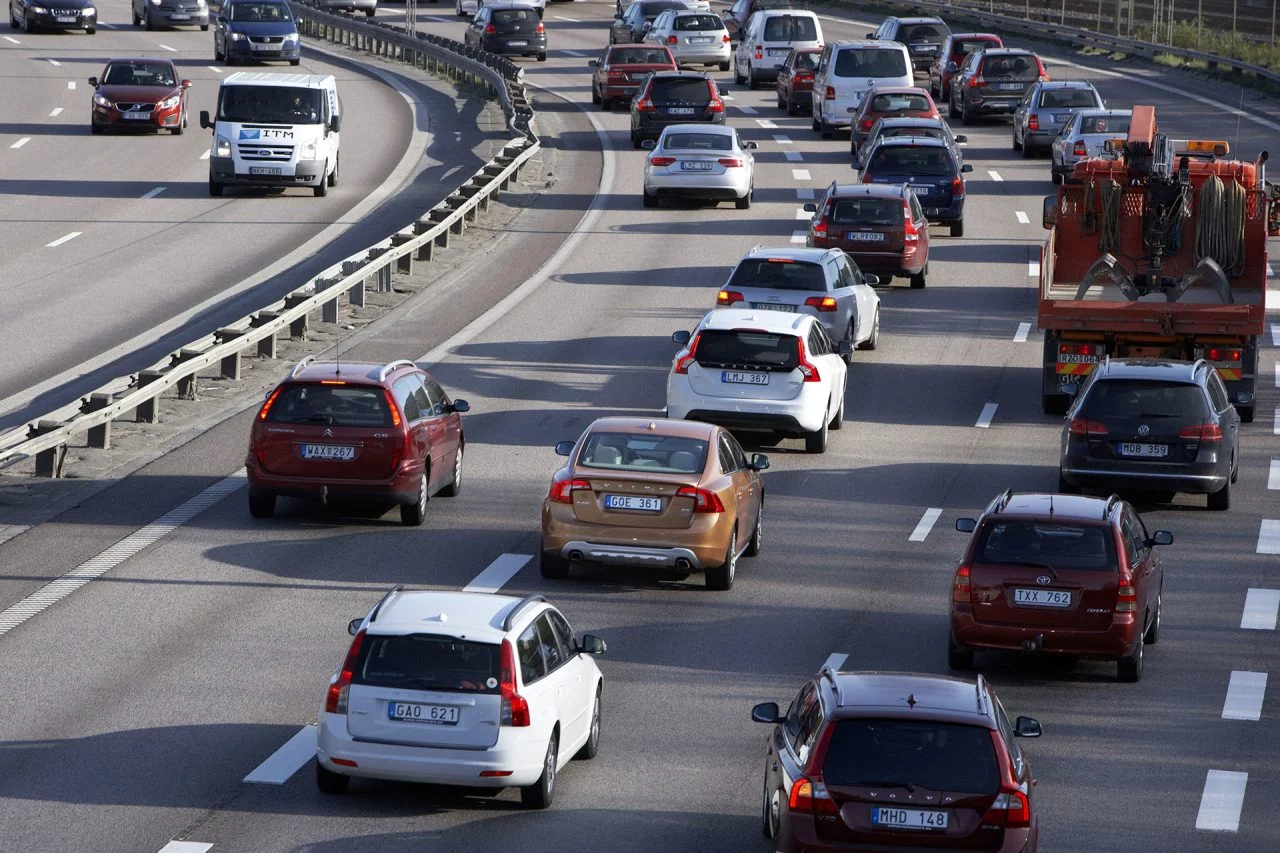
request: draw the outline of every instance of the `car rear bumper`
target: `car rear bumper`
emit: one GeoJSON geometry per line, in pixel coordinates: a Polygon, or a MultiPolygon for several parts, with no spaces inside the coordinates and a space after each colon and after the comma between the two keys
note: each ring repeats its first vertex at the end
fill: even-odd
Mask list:
{"type": "Polygon", "coordinates": [[[947,205],[935,207],[921,199],[921,204],[927,220],[931,223],[949,223],[958,221],[963,218],[964,206],[964,198],[954,199],[947,205]]]}
{"type": "Polygon", "coordinates": [[[1184,470],[1136,470],[1106,465],[1082,465],[1078,460],[1072,459],[1060,467],[1060,474],[1065,481],[1073,486],[1156,491],[1170,491],[1183,493],[1204,494],[1220,491],[1228,482],[1229,473],[1205,466],[1189,466],[1184,470]]]}
{"type": "Polygon", "coordinates": [[[1015,98],[1009,98],[986,96],[971,97],[969,103],[970,109],[980,114],[995,113],[1013,113],[1021,99],[1021,95],[1015,98]]]}
{"type": "Polygon", "coordinates": [[[939,853],[969,849],[980,849],[985,853],[1029,853],[1032,848],[1028,848],[1033,833],[1032,829],[1004,829],[1002,842],[998,847],[966,848],[952,845],[923,847],[916,838],[916,844],[898,846],[879,843],[865,843],[833,841],[818,837],[813,825],[813,819],[784,820],[779,839],[774,839],[773,848],[780,853],[939,853]]]}
{"type": "Polygon", "coordinates": [[[538,36],[530,34],[527,38],[521,37],[510,39],[501,39],[485,40],[481,42],[481,47],[484,51],[499,55],[534,55],[547,52],[547,39],[545,35],[538,36]],[[511,40],[528,42],[524,45],[510,45],[511,40]]]}
{"type": "Polygon", "coordinates": [[[722,112],[699,116],[683,116],[668,118],[662,118],[651,116],[647,113],[642,113],[637,127],[632,132],[639,139],[651,138],[656,140],[667,126],[681,124],[693,124],[702,123],[724,125],[726,115],[722,112]]]}
{"type": "Polygon", "coordinates": [[[246,474],[250,488],[257,491],[307,500],[345,500],[408,503],[416,501],[423,468],[422,461],[407,462],[401,465],[393,476],[380,480],[347,479],[291,476],[281,475],[265,470],[251,453],[246,460],[246,474]]]}
{"type": "Polygon", "coordinates": [[[656,568],[700,570],[722,564],[733,529],[732,519],[726,514],[698,513],[688,528],[647,528],[587,522],[577,520],[572,506],[544,501],[542,516],[542,550],[568,559],[576,553],[579,559],[609,565],[652,567],[656,568]],[[687,560],[687,566],[678,564],[687,560]]]}
{"type": "Polygon", "coordinates": [[[1067,654],[1114,659],[1131,653],[1141,638],[1141,624],[1135,613],[1113,614],[1111,626],[1101,630],[1086,630],[1075,628],[1023,626],[978,621],[974,618],[971,607],[961,605],[951,612],[951,631],[957,642],[964,646],[977,649],[1017,651],[1028,650],[1027,644],[1035,644],[1034,651],[1052,654],[1067,654]]]}
{"type": "Polygon", "coordinates": [[[676,47],[668,46],[677,64],[718,64],[730,62],[731,53],[729,44],[723,42],[719,45],[676,47]]]}
{"type": "Polygon", "coordinates": [[[720,200],[733,200],[745,197],[750,191],[750,177],[747,169],[739,167],[727,170],[724,175],[646,175],[644,179],[644,191],[651,195],[663,197],[677,197],[702,198],[720,200]]]}
{"type": "Polygon", "coordinates": [[[602,97],[610,99],[622,99],[631,100],[638,89],[639,83],[635,84],[615,85],[605,85],[601,91],[602,97]]]}
{"type": "Polygon", "coordinates": [[[1029,144],[1036,147],[1049,147],[1057,137],[1057,132],[1051,133],[1026,131],[1024,134],[1023,145],[1029,144]]]}
{"type": "Polygon", "coordinates": [[[876,253],[856,252],[852,248],[855,244],[837,241],[831,245],[843,249],[849,257],[853,259],[862,272],[879,275],[883,274],[900,276],[916,274],[922,271],[927,261],[927,255],[914,247],[901,253],[876,253]]]}

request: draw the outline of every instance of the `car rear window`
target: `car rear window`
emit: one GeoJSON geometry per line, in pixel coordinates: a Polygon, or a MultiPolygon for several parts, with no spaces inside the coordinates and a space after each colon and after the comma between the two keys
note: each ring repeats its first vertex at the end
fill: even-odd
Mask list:
{"type": "Polygon", "coordinates": [[[278,423],[310,424],[330,426],[379,428],[392,426],[391,414],[384,390],[379,386],[343,385],[331,385],[316,383],[297,383],[284,386],[269,410],[267,421],[278,423]]]}
{"type": "Polygon", "coordinates": [[[946,140],[946,134],[942,129],[934,127],[915,127],[900,126],[883,128],[878,137],[885,138],[891,138],[909,136],[933,138],[942,140],[946,140]]]}
{"type": "Polygon", "coordinates": [[[724,26],[720,18],[714,15],[704,14],[700,15],[683,15],[675,18],[674,27],[675,31],[693,31],[722,30],[724,26]]]}
{"type": "Polygon", "coordinates": [[[1097,98],[1091,90],[1083,89],[1048,89],[1041,92],[1040,106],[1047,108],[1086,108],[1098,106],[1097,98]]]}
{"type": "Polygon", "coordinates": [[[815,21],[810,17],[798,15],[772,16],[765,21],[763,37],[765,41],[773,42],[817,41],[818,37],[815,21]]]}
{"type": "Polygon", "coordinates": [[[610,64],[669,64],[670,60],[666,51],[662,49],[622,48],[616,48],[611,53],[608,60],[610,64]]]}
{"type": "Polygon", "coordinates": [[[986,523],[974,555],[983,563],[1046,566],[1054,569],[1115,570],[1117,565],[1113,538],[1109,527],[1027,519],[1005,519],[986,523]]]}
{"type": "Polygon", "coordinates": [[[924,43],[933,43],[940,44],[946,34],[944,30],[935,24],[916,24],[903,27],[897,40],[907,44],[924,43]]]}
{"type": "Polygon", "coordinates": [[[887,48],[860,47],[843,49],[837,53],[833,72],[835,76],[860,78],[867,77],[881,78],[906,76],[908,72],[906,61],[901,48],[887,48]]]}
{"type": "Polygon", "coordinates": [[[975,50],[989,48],[993,46],[999,46],[999,42],[994,40],[982,39],[963,39],[952,42],[951,55],[953,58],[965,56],[975,50]]]}
{"type": "Polygon", "coordinates": [[[918,111],[922,112],[930,109],[929,100],[923,95],[918,95],[896,93],[892,94],[881,94],[874,97],[869,109],[874,112],[918,111]]]}
{"type": "Polygon", "coordinates": [[[797,53],[794,64],[795,68],[801,70],[816,70],[819,54],[810,52],[803,52],[797,53]]]}
{"type": "Polygon", "coordinates": [[[821,265],[804,261],[794,261],[781,259],[752,258],[741,261],[730,278],[729,287],[753,287],[826,292],[826,279],[821,265]]]}
{"type": "Polygon", "coordinates": [[[870,171],[877,172],[900,173],[923,176],[944,176],[954,174],[956,170],[949,152],[940,147],[932,147],[895,145],[891,147],[877,147],[868,166],[870,171]]]}
{"type": "Polygon", "coordinates": [[[1106,133],[1120,135],[1127,135],[1130,125],[1130,116],[1109,117],[1105,116],[1088,116],[1081,119],[1081,127],[1080,132],[1086,134],[1101,134],[1106,133]]]}
{"type": "Polygon", "coordinates": [[[284,3],[255,3],[235,2],[228,7],[227,15],[229,20],[237,22],[280,22],[292,20],[288,5],[284,3]]]}
{"type": "Polygon", "coordinates": [[[529,9],[499,9],[494,11],[493,16],[493,20],[496,24],[531,23],[540,20],[537,15],[536,11],[529,9]]]}
{"type": "Polygon", "coordinates": [[[366,636],[352,680],[354,684],[416,690],[436,690],[478,693],[499,693],[500,646],[431,634],[389,636],[366,636]]]}
{"type": "Polygon", "coordinates": [[[705,104],[710,102],[710,88],[707,80],[702,78],[659,78],[653,80],[649,92],[650,99],[655,102],[690,104],[705,104]]]}
{"type": "Polygon", "coordinates": [[[941,722],[890,719],[844,719],[837,722],[831,734],[822,770],[823,780],[829,786],[874,786],[911,785],[937,792],[955,792],[979,794],[995,793],[1000,788],[1000,772],[991,733],[983,727],[941,722]]]}
{"type": "Polygon", "coordinates": [[[650,21],[654,20],[659,14],[670,9],[679,9],[686,8],[685,4],[681,2],[671,2],[668,0],[661,0],[658,2],[643,2],[641,6],[641,10],[645,18],[650,21]]]}
{"type": "Polygon", "coordinates": [[[1003,54],[984,57],[982,61],[981,76],[988,78],[997,78],[1018,80],[1022,81],[1036,79],[1039,74],[1039,67],[1034,55],[1028,54],[1003,54]]]}
{"type": "Polygon", "coordinates": [[[1204,395],[1198,386],[1187,383],[1173,383],[1125,379],[1109,379],[1096,382],[1090,390],[1084,408],[1088,418],[1102,420],[1114,417],[1173,418],[1202,419],[1209,415],[1204,395]]]}
{"type": "Polygon", "coordinates": [[[732,151],[733,145],[732,137],[726,134],[714,133],[667,133],[662,148],[670,150],[700,150],[722,152],[732,151]]]}
{"type": "Polygon", "coordinates": [[[835,200],[829,218],[833,225],[862,225],[883,226],[902,225],[904,221],[903,204],[900,199],[870,198],[850,198],[835,200]]]}
{"type": "Polygon", "coordinates": [[[705,468],[708,446],[706,441],[685,437],[601,432],[589,435],[578,458],[579,465],[595,468],[671,473],[700,474],[705,468]]]}
{"type": "Polygon", "coordinates": [[[705,330],[700,333],[695,359],[702,366],[724,367],[742,365],[760,369],[786,371],[794,370],[798,364],[797,337],[790,335],[744,330],[705,330]]]}

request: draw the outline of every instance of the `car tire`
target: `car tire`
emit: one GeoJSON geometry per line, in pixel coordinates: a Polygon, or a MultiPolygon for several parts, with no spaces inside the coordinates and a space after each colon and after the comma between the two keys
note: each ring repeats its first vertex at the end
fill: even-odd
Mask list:
{"type": "Polygon", "coordinates": [[[1162,607],[1162,588],[1157,592],[1157,598],[1155,612],[1151,620],[1143,637],[1144,644],[1149,645],[1154,645],[1158,643],[1159,639],[1162,607]]]}
{"type": "Polygon", "coordinates": [[[367,18],[370,18],[374,16],[376,9],[365,9],[364,11],[367,18]]]}
{"type": "Polygon", "coordinates": [[[591,102],[596,105],[601,104],[601,98],[600,93],[593,83],[591,90],[591,102]]]}
{"type": "Polygon", "coordinates": [[[754,90],[758,89],[760,86],[760,80],[754,69],[749,66],[748,68],[747,81],[747,85],[749,89],[754,90]]]}
{"type": "Polygon", "coordinates": [[[1117,661],[1117,680],[1126,683],[1136,683],[1141,679],[1143,667],[1144,648],[1145,644],[1140,640],[1133,654],[1121,657],[1117,661]]]}
{"type": "Polygon", "coordinates": [[[219,43],[215,40],[213,51],[214,59],[217,63],[223,61],[225,57],[223,52],[219,48],[219,43]]]}
{"type": "Polygon", "coordinates": [[[200,25],[200,30],[203,31],[208,31],[210,27],[211,26],[207,24],[204,24],[200,25]]]}
{"type": "Polygon", "coordinates": [[[1024,138],[1021,148],[1022,157],[1025,159],[1031,159],[1035,154],[1035,150],[1031,144],[1024,138]]]}
{"type": "Polygon", "coordinates": [[[568,560],[557,553],[540,549],[539,567],[541,576],[550,579],[565,579],[569,577],[570,571],[570,564],[568,560]]]}
{"type": "Polygon", "coordinates": [[[731,535],[724,562],[719,566],[706,569],[704,579],[707,590],[718,591],[728,591],[733,585],[736,572],[736,564],[738,555],[736,529],[731,535]]]}
{"type": "Polygon", "coordinates": [[[400,515],[402,526],[421,526],[425,520],[426,508],[429,499],[428,494],[428,471],[424,470],[419,479],[417,495],[415,501],[400,504],[400,515]]]}
{"type": "Polygon", "coordinates": [[[636,134],[637,133],[632,132],[631,137],[632,144],[634,148],[639,149],[643,147],[641,143],[642,141],[641,137],[636,134]]]}
{"type": "Polygon", "coordinates": [[[970,109],[966,101],[964,101],[962,96],[961,105],[961,113],[960,117],[963,124],[968,125],[973,125],[976,121],[976,117],[970,109]]]}
{"type": "Polygon", "coordinates": [[[927,265],[921,269],[919,273],[909,275],[910,288],[915,289],[925,289],[928,269],[927,270],[927,265]]]}
{"type": "Polygon", "coordinates": [[[787,100],[779,91],[776,95],[776,103],[778,108],[787,112],[788,108],[787,100]]]}
{"type": "Polygon", "coordinates": [[[834,134],[834,130],[832,126],[825,121],[825,119],[819,119],[819,130],[821,138],[826,139],[832,138],[834,134]]]}
{"type": "Polygon", "coordinates": [[[964,237],[964,220],[962,218],[950,224],[950,237],[964,237]]]}
{"type": "Polygon", "coordinates": [[[169,129],[172,136],[173,135],[182,135],[184,131],[184,124],[180,121],[178,125],[169,129]]]}
{"type": "Polygon", "coordinates": [[[657,196],[653,195],[646,191],[642,190],[642,205],[646,208],[655,208],[659,206],[659,202],[657,196]]]}
{"type": "Polygon", "coordinates": [[[289,61],[290,66],[296,67],[300,65],[300,59],[293,59],[289,61]]]}
{"type": "Polygon", "coordinates": [[[801,110],[800,105],[789,97],[785,101],[786,106],[785,109],[787,115],[792,116],[798,115],[801,110]]]}
{"type": "Polygon", "coordinates": [[[1255,405],[1250,405],[1246,406],[1237,407],[1237,411],[1240,416],[1242,423],[1251,423],[1254,421],[1255,411],[1255,405]]]}
{"type": "Polygon", "coordinates": [[[1061,494],[1079,494],[1081,489],[1067,481],[1060,470],[1058,477],[1057,493],[1061,494]]]}
{"type": "Polygon", "coordinates": [[[842,394],[840,403],[836,413],[832,418],[828,425],[829,430],[838,430],[842,427],[844,416],[845,400],[842,394]]]}
{"type": "Polygon", "coordinates": [[[730,63],[728,61],[719,63],[718,67],[719,71],[724,72],[730,70],[730,63]]]}
{"type": "Polygon", "coordinates": [[[438,496],[451,498],[459,495],[462,489],[463,475],[463,466],[465,451],[465,443],[460,443],[456,453],[450,483],[439,490],[438,496]]]}
{"type": "Polygon", "coordinates": [[[955,107],[954,98],[948,97],[947,114],[949,118],[954,119],[959,118],[959,114],[955,107]]]}
{"type": "Polygon", "coordinates": [[[804,437],[806,453],[815,454],[821,454],[826,452],[828,444],[828,422],[824,415],[821,428],[815,432],[807,433],[804,437]]]}
{"type": "Polygon", "coordinates": [[[1054,185],[1060,185],[1064,183],[1065,177],[1062,173],[1051,169],[1051,180],[1054,185]]]}
{"type": "Polygon", "coordinates": [[[153,31],[157,28],[149,11],[145,11],[143,17],[143,21],[144,29],[148,31],[153,31]]]}
{"type": "Polygon", "coordinates": [[[23,30],[26,35],[34,34],[35,30],[35,26],[30,16],[26,15],[23,20],[23,30]]]}
{"type": "Polygon", "coordinates": [[[762,548],[762,538],[763,516],[765,504],[762,496],[760,505],[749,541],[743,554],[747,557],[753,557],[758,556],[762,548]]]}
{"type": "Polygon", "coordinates": [[[333,188],[337,186],[339,177],[340,163],[340,154],[335,156],[335,163],[333,171],[326,177],[326,182],[328,187],[333,188]]]}
{"type": "Polygon", "coordinates": [[[973,669],[975,653],[973,649],[959,644],[952,635],[948,641],[947,656],[948,666],[951,670],[966,671],[973,669]]]}
{"type": "Polygon", "coordinates": [[[96,122],[91,121],[91,134],[95,135],[99,135],[103,134],[105,130],[104,126],[96,122]]]}
{"type": "Polygon", "coordinates": [[[1012,150],[1016,152],[1021,152],[1023,149],[1023,144],[1019,140],[1017,136],[1016,130],[1013,130],[1011,134],[1012,140],[1012,150]]]}
{"type": "Polygon", "coordinates": [[[597,686],[595,696],[588,738],[574,758],[581,760],[590,760],[595,758],[599,751],[602,708],[601,687],[597,686]]]}
{"type": "Polygon", "coordinates": [[[733,63],[734,81],[735,85],[741,85],[746,82],[746,78],[739,73],[736,61],[733,63]]]}
{"type": "Polygon", "coordinates": [[[239,60],[224,51],[225,60],[225,64],[229,67],[238,65],[239,60]]]}
{"type": "Polygon", "coordinates": [[[317,761],[316,768],[316,786],[320,792],[333,795],[345,793],[349,788],[350,777],[329,770],[317,761]]]}
{"type": "Polygon", "coordinates": [[[543,810],[551,806],[554,800],[558,742],[558,731],[553,731],[548,744],[547,753],[543,763],[543,770],[542,774],[535,783],[520,789],[522,803],[525,807],[536,810],[543,810]]]}
{"type": "Polygon", "coordinates": [[[209,188],[209,193],[211,197],[222,197],[225,185],[210,179],[208,184],[209,188]]]}
{"type": "Polygon", "coordinates": [[[1210,511],[1225,511],[1230,508],[1231,498],[1231,486],[1230,477],[1228,477],[1228,481],[1219,491],[1207,494],[1207,506],[1210,511]]]}
{"type": "Polygon", "coordinates": [[[1044,394],[1042,397],[1042,406],[1043,412],[1047,415],[1064,415],[1070,406],[1071,396],[1064,394],[1044,394]]]}
{"type": "Polygon", "coordinates": [[[752,203],[753,187],[751,187],[746,195],[735,200],[735,205],[736,209],[743,210],[749,209],[752,203]]]}
{"type": "Polygon", "coordinates": [[[133,26],[137,27],[141,25],[142,21],[141,18],[137,12],[133,7],[131,2],[131,18],[133,26]]]}
{"type": "Polygon", "coordinates": [[[271,492],[250,488],[248,494],[248,506],[251,517],[259,519],[268,519],[273,517],[276,506],[277,496],[271,492]]]}
{"type": "Polygon", "coordinates": [[[880,327],[880,322],[879,309],[877,308],[873,318],[872,330],[870,336],[858,348],[863,350],[870,351],[876,350],[878,346],[878,339],[880,327]]]}
{"type": "Polygon", "coordinates": [[[537,55],[537,62],[543,62],[547,61],[547,52],[542,52],[537,55]]]}

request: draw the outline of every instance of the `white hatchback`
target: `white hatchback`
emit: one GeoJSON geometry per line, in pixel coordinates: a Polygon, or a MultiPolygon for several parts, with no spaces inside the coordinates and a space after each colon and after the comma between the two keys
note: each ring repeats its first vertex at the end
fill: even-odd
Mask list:
{"type": "Polygon", "coordinates": [[[577,639],[565,617],[541,596],[516,597],[468,592],[408,591],[397,585],[366,616],[349,623],[354,638],[343,664],[332,678],[320,717],[317,751],[317,786],[324,793],[342,793],[352,777],[487,788],[519,787],[524,805],[544,809],[552,803],[557,772],[573,757],[594,758],[600,739],[602,675],[591,656],[604,652],[605,642],[589,634],[577,639]]]}
{"type": "Polygon", "coordinates": [[[829,429],[839,429],[843,421],[849,342],[833,343],[816,317],[770,310],[729,308],[709,311],[694,330],[674,333],[672,340],[684,346],[674,358],[667,384],[667,417],[715,423],[731,430],[804,438],[807,453],[825,453],[829,429]]]}

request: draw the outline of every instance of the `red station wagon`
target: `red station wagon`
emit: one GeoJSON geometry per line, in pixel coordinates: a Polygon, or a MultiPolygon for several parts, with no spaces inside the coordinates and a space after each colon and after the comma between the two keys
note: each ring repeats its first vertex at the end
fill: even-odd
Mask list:
{"type": "Polygon", "coordinates": [[[851,155],[856,158],[858,149],[866,139],[877,119],[887,117],[942,118],[931,96],[924,89],[915,87],[877,87],[869,91],[861,103],[851,123],[851,155]]]}
{"type": "Polygon", "coordinates": [[[978,520],[962,518],[956,521],[957,531],[974,533],[953,576],[948,657],[952,669],[971,669],[976,649],[1000,649],[1117,660],[1119,680],[1133,682],[1141,677],[1144,646],[1158,641],[1161,613],[1163,573],[1155,546],[1172,544],[1172,534],[1164,530],[1150,534],[1132,506],[1115,495],[1103,498],[1056,494],[1015,494],[1010,490],[997,497],[978,520]]]}
{"type": "Polygon", "coordinates": [[[812,247],[843,249],[863,272],[875,273],[882,285],[889,283],[895,275],[909,278],[912,288],[925,288],[930,248],[928,225],[923,209],[908,184],[840,184],[833,181],[818,203],[805,205],[804,209],[816,214],[810,225],[806,243],[812,247]]]}
{"type": "Polygon", "coordinates": [[[592,102],[599,105],[603,111],[610,111],[617,100],[630,101],[645,77],[656,71],[676,71],[677,67],[674,59],[668,48],[662,45],[621,44],[606,47],[598,59],[589,60],[588,65],[593,68],[592,81],[592,102]]]}
{"type": "Polygon", "coordinates": [[[251,516],[265,519],[273,514],[278,495],[328,502],[329,498],[398,503],[403,524],[421,525],[430,495],[455,496],[460,490],[465,442],[460,414],[470,409],[465,400],[451,400],[432,376],[406,359],[385,364],[316,362],[308,356],[267,397],[254,420],[246,462],[251,516]]]}

